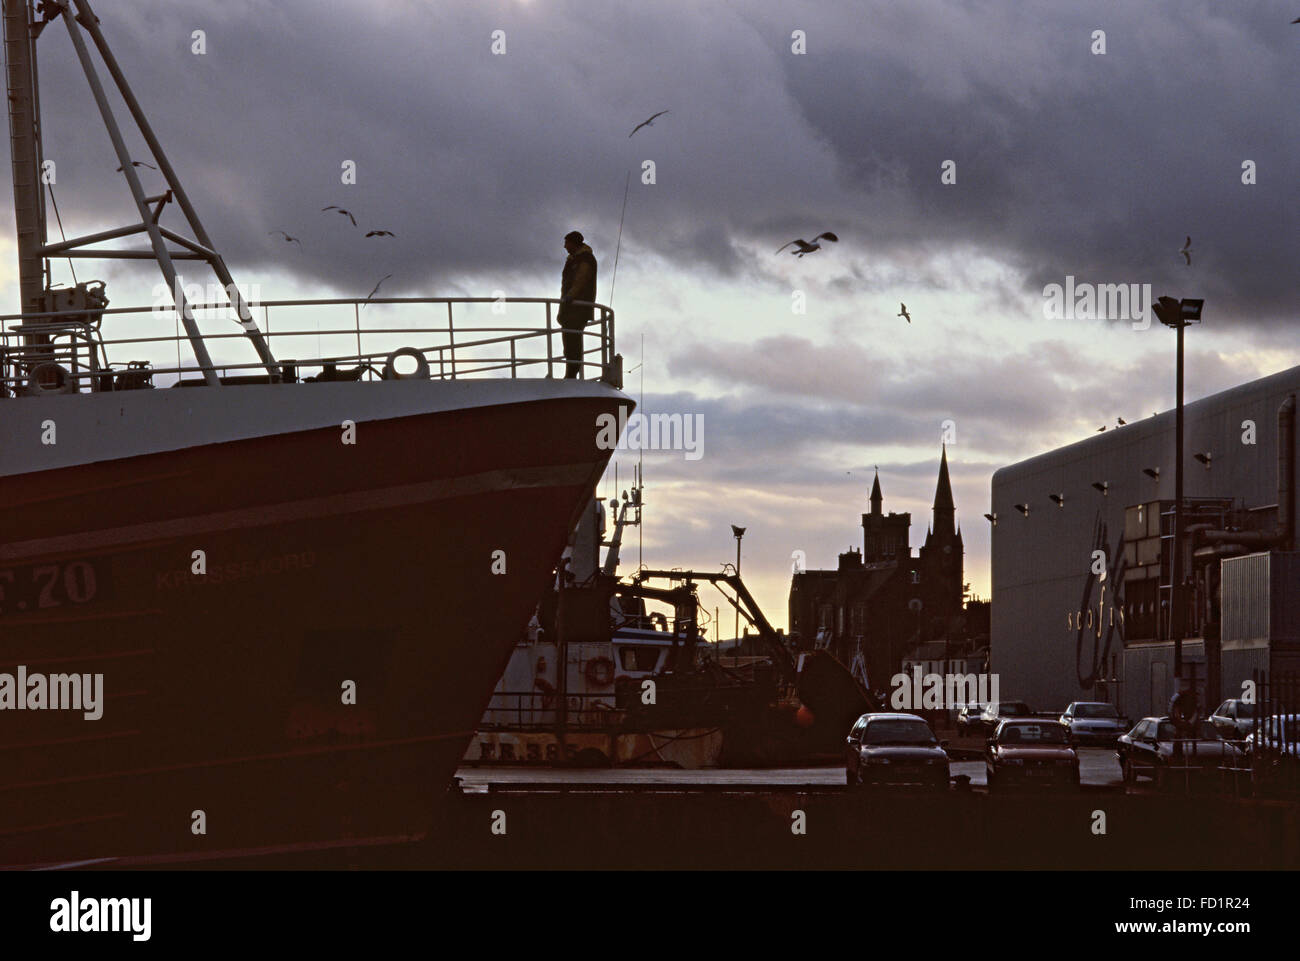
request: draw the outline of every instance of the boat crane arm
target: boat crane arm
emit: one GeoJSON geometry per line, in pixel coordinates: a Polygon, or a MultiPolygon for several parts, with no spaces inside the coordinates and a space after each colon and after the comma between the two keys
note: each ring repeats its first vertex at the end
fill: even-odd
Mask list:
{"type": "Polygon", "coordinates": [[[779,671],[787,681],[794,682],[796,678],[795,666],[790,654],[737,574],[682,571],[641,570],[634,575],[637,581],[648,579],[684,580],[689,588],[692,581],[702,581],[716,584],[727,584],[735,593],[735,598],[724,596],[757,631],[761,640],[768,648],[779,671]]]}

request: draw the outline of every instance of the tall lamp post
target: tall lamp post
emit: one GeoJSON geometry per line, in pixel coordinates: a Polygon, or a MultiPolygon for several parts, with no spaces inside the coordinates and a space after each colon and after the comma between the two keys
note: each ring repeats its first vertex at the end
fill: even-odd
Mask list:
{"type": "Polygon", "coordinates": [[[1175,471],[1174,539],[1171,569],[1170,627],[1174,643],[1174,685],[1176,693],[1181,691],[1182,667],[1182,644],[1184,629],[1185,602],[1183,594],[1183,570],[1184,442],[1184,331],[1187,326],[1200,320],[1204,299],[1177,299],[1163,296],[1152,307],[1161,323],[1176,330],[1176,436],[1175,471]]]}
{"type": "MultiPolygon", "coordinates": [[[[736,541],[737,548],[736,561],[736,572],[738,579],[740,575],[741,555],[741,541],[747,529],[733,524],[731,528],[736,541]]],[[[739,656],[739,607],[737,606],[735,612],[735,621],[734,636],[736,640],[734,647],[736,654],[733,656],[739,656]]]]}

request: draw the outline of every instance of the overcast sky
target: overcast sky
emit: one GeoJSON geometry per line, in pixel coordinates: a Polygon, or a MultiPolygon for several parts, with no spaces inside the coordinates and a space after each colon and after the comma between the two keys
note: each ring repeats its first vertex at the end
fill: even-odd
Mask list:
{"type": "MultiPolygon", "coordinates": [[[[613,298],[627,369],[644,361],[644,411],[703,416],[703,457],[647,451],[646,563],[712,569],[735,556],[729,523],[746,526],[744,571],[772,622],[784,626],[792,551],[803,550],[809,567],[834,567],[837,552],[859,545],[873,465],[879,465],[886,509],[913,512],[912,544],[925,539],[945,421],[953,421],[949,457],[972,589],[988,594],[988,487],[995,468],[1173,405],[1173,334],[1157,325],[1140,332],[1126,319],[1047,319],[1043,291],[1048,283],[1151,284],[1155,293],[1206,298],[1204,323],[1188,335],[1188,399],[1295,365],[1300,205],[1296,92],[1300,87],[1300,6],[1279,2],[873,2],[418,2],[414,0],[138,0],[97,5],[105,32],[209,230],[241,284],[259,284],[263,297],[364,296],[383,275],[388,296],[557,296],[564,232],[582,229],[600,261],[599,299],[608,303],[625,181],[632,170],[613,298]],[[826,229],[841,239],[802,259],[776,248],[826,229]],[[355,211],[360,228],[320,208],[330,203],[355,211]],[[669,113],[629,138],[633,125],[665,108],[669,113]],[[341,164],[355,161],[357,184],[341,184],[341,164]],[[193,30],[205,31],[206,53],[193,53],[193,30]],[[397,238],[361,240],[373,228],[393,230],[397,238]],[[275,229],[301,237],[302,249],[268,233],[275,229]],[[493,53],[493,31],[504,31],[505,52],[493,53]],[[642,183],[643,162],[654,161],[654,183],[642,183]],[[946,160],[955,163],[955,183],[940,179],[946,160]],[[1192,264],[1178,252],[1190,234],[1192,264]]],[[[127,222],[130,200],[61,25],[40,39],[46,156],[57,163],[56,195],[70,236],[127,222]]],[[[141,268],[83,264],[78,273],[107,279],[115,305],[146,301],[157,276],[141,268]]],[[[4,304],[17,306],[11,207],[6,203],[0,267],[4,304]]],[[[617,456],[621,487],[636,456],[617,456]]],[[[628,392],[640,395],[641,370],[628,376],[628,392]]]]}

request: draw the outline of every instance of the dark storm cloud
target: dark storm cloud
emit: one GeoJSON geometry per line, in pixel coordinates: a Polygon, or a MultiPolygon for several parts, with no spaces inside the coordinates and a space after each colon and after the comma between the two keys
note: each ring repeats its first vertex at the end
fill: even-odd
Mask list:
{"type": "Polygon", "coordinates": [[[834,18],[817,22],[810,55],[779,60],[804,117],[835,151],[850,184],[891,201],[885,210],[859,224],[866,244],[904,246],[930,238],[980,245],[1022,268],[1030,295],[1068,273],[1093,282],[1149,282],[1181,292],[1191,284],[1222,313],[1248,324],[1294,321],[1297,305],[1294,278],[1300,245],[1295,202],[1297,119],[1281,91],[1296,89],[1300,59],[1281,3],[1216,6],[1204,4],[954,4],[920,0],[911,4],[863,3],[854,15],[862,30],[833,30],[834,18]],[[1186,233],[1193,237],[1195,274],[1175,255],[1186,233]],[[957,185],[940,186],[939,165],[949,158],[958,163],[957,185]],[[1245,187],[1240,180],[1245,159],[1258,164],[1258,185],[1245,187]],[[1107,54],[1090,53],[1091,32],[1106,30],[1107,54]]]}
{"type": "MultiPolygon", "coordinates": [[[[100,11],[109,38],[218,242],[235,265],[278,266],[311,280],[367,289],[378,274],[393,272],[395,288],[438,288],[470,272],[532,283],[558,269],[561,234],[578,225],[606,257],[615,245],[625,177],[633,172],[623,244],[676,270],[748,280],[778,264],[768,248],[831,227],[841,233],[846,275],[831,283],[846,293],[862,289],[855,256],[898,263],[908,283],[954,288],[960,279],[935,272],[930,256],[951,247],[981,249],[1018,266],[1027,278],[1024,298],[1068,274],[1101,282],[1146,281],[1179,289],[1194,277],[1198,292],[1246,324],[1293,318],[1297,225],[1294,210],[1296,53],[1279,4],[1188,9],[1184,4],[845,4],[792,12],[780,4],[609,6],[573,3],[231,2],[219,5],[145,0],[100,11]],[[356,211],[360,229],[318,210],[332,202],[356,211]],[[1194,274],[1175,255],[1186,232],[1194,236],[1194,274]],[[788,52],[793,26],[810,33],[806,57],[788,52]],[[939,163],[958,160],[958,185],[939,186],[939,163]],[[1259,163],[1259,186],[1239,185],[1243,159],[1259,163]],[[1089,54],[1089,32],[1107,29],[1107,55],[1089,54]],[[671,112],[629,140],[631,126],[661,108],[671,112]],[[358,163],[358,185],[338,183],[343,159],[358,163]],[[208,54],[190,53],[193,29],[207,30],[208,54]],[[267,234],[277,228],[303,238],[302,252],[267,234]],[[360,238],[374,226],[395,230],[397,241],[360,238]],[[507,55],[491,55],[491,33],[505,30],[507,55]],[[639,182],[646,158],[657,164],[657,184],[639,182]]],[[[128,210],[112,157],[57,25],[41,40],[48,153],[59,161],[59,186],[85,221],[117,220],[128,210]]]]}

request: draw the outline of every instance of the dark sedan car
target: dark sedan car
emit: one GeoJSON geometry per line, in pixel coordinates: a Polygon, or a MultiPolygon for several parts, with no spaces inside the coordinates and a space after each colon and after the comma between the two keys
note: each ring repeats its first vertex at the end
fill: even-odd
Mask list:
{"type": "Polygon", "coordinates": [[[1080,783],[1079,758],[1069,742],[1068,730],[1056,720],[1007,719],[1000,723],[993,737],[988,738],[985,755],[987,787],[990,793],[1017,788],[1078,788],[1080,783]]]}
{"type": "Polygon", "coordinates": [[[927,723],[916,715],[900,713],[874,713],[861,716],[848,736],[846,746],[846,781],[850,790],[879,785],[917,785],[938,790],[947,790],[949,782],[949,760],[943,742],[938,741],[927,723]]]}
{"type": "Polygon", "coordinates": [[[1093,744],[1108,746],[1114,745],[1119,737],[1128,730],[1129,725],[1118,713],[1114,705],[1103,702],[1072,702],[1060,717],[1060,721],[1069,731],[1071,742],[1078,745],[1093,744]]]}
{"type": "Polygon", "coordinates": [[[1131,731],[1119,738],[1116,751],[1126,784],[1133,785],[1141,775],[1154,779],[1158,788],[1218,782],[1221,776],[1220,768],[1241,766],[1244,754],[1224,740],[1213,723],[1207,720],[1198,723],[1192,738],[1180,738],[1169,717],[1148,717],[1138,722],[1131,731]]]}

